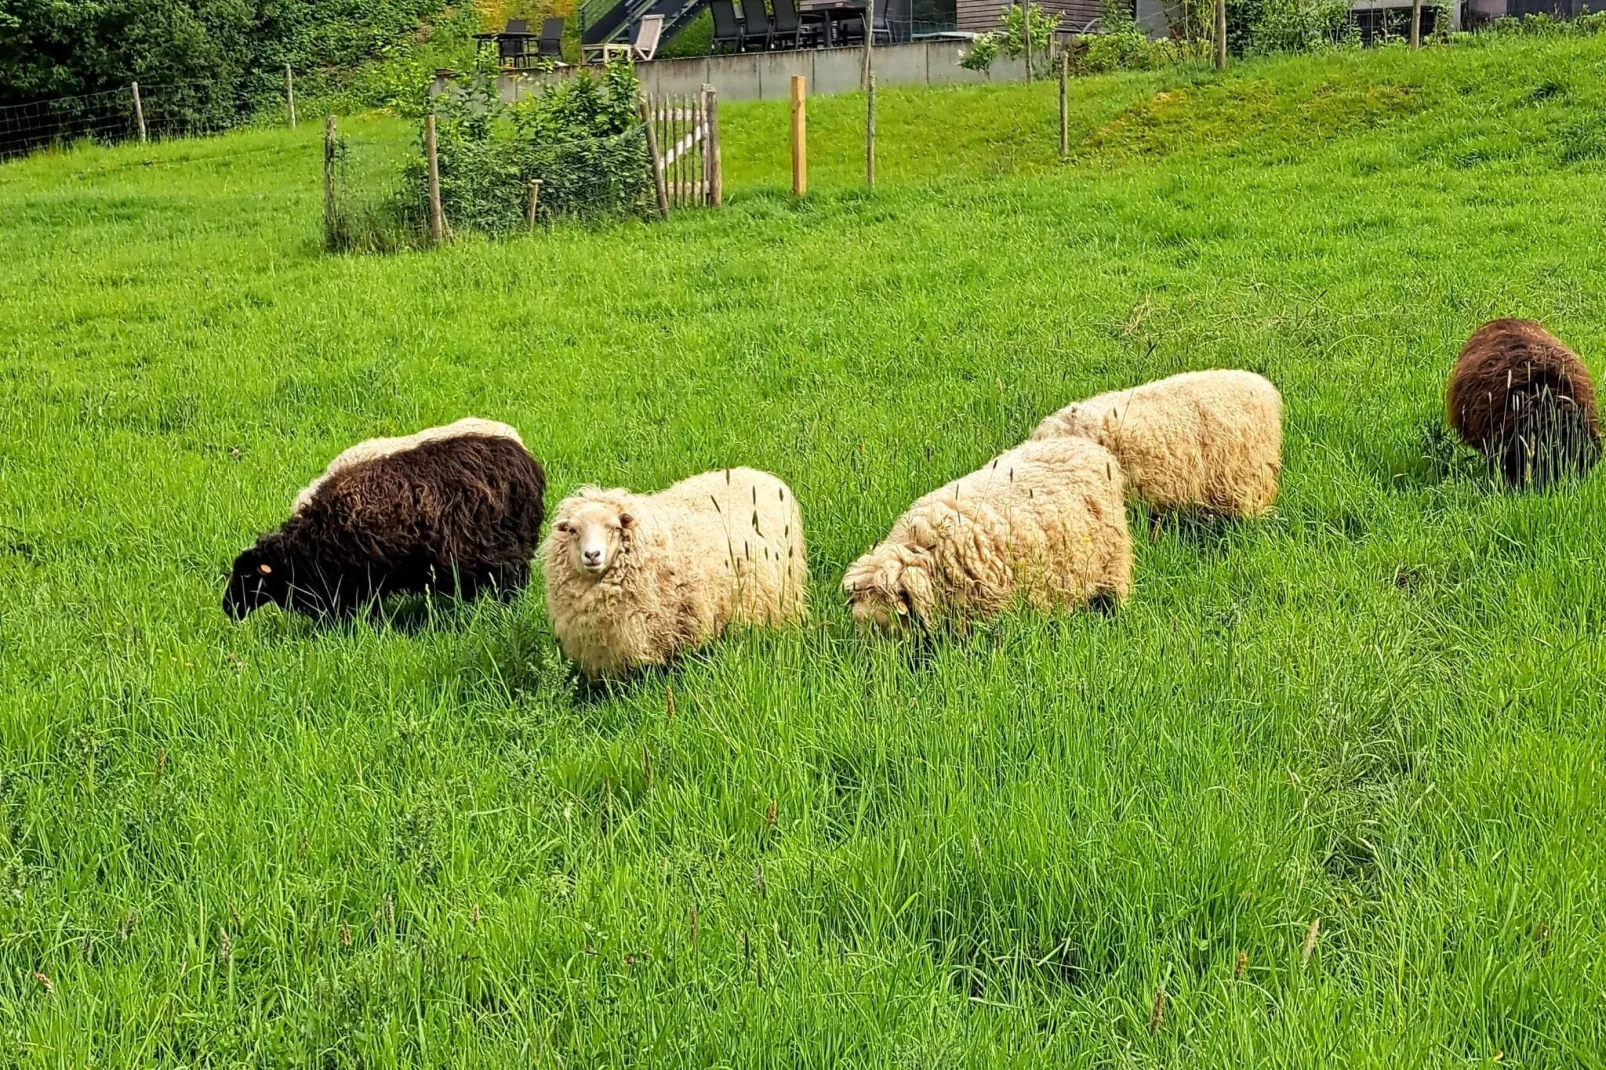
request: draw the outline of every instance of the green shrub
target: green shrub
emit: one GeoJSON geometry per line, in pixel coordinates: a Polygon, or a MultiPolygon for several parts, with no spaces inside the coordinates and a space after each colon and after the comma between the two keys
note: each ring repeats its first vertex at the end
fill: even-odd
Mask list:
{"type": "Polygon", "coordinates": [[[1251,54],[1315,52],[1340,47],[1359,47],[1359,29],[1351,20],[1348,0],[1259,0],[1257,13],[1249,28],[1246,51],[1251,54]]]}
{"type": "MultiPolygon", "coordinates": [[[[1081,35],[1077,37],[1073,52],[1075,68],[1080,73],[1100,73],[1123,70],[1150,70],[1176,63],[1190,54],[1188,43],[1171,39],[1152,40],[1137,24],[1131,11],[1117,0],[1104,0],[1100,21],[1102,32],[1095,35],[1081,35]]],[[[1196,44],[1192,53],[1202,51],[1196,44]]]]}
{"type": "Polygon", "coordinates": [[[713,28],[711,11],[704,9],[700,14],[684,26],[661,46],[656,55],[658,59],[708,56],[713,50],[713,28]]]}
{"type": "MultiPolygon", "coordinates": [[[[643,205],[651,185],[650,169],[636,113],[638,83],[629,63],[613,63],[597,75],[583,70],[510,107],[501,102],[491,81],[482,82],[468,92],[439,98],[437,139],[443,209],[453,228],[499,235],[525,226],[531,180],[541,180],[540,211],[542,217],[589,217],[630,213],[643,205]]],[[[414,164],[413,189],[425,190],[422,157],[414,164]]]]}
{"type": "Polygon", "coordinates": [[[444,11],[444,0],[87,0],[0,0],[0,104],[13,104],[124,88],[133,79],[150,86],[186,83],[189,95],[168,105],[183,111],[174,117],[207,124],[238,120],[267,105],[280,106],[283,98],[283,64],[290,63],[298,71],[298,83],[311,95],[328,89],[327,72],[344,72],[409,36],[428,33],[423,21],[444,11]]]}
{"type": "Polygon", "coordinates": [[[1019,4],[1004,8],[999,27],[987,34],[980,35],[973,40],[971,47],[960,59],[960,66],[967,69],[986,72],[1001,53],[1012,58],[1021,56],[1025,51],[1025,38],[1029,34],[1032,51],[1035,56],[1046,57],[1052,45],[1054,34],[1062,19],[1058,13],[1045,13],[1038,4],[1028,4],[1024,12],[1019,4]]]}
{"type": "Polygon", "coordinates": [[[970,49],[961,56],[960,63],[961,68],[987,73],[1000,52],[997,37],[991,33],[978,35],[971,43],[970,49]]]}

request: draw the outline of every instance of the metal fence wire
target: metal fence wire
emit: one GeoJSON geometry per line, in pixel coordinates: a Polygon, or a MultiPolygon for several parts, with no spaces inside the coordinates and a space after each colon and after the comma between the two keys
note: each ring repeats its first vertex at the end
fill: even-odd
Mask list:
{"type": "Polygon", "coordinates": [[[47,147],[90,141],[101,144],[168,139],[216,133],[237,125],[239,113],[233,100],[212,82],[196,82],[148,85],[134,84],[117,89],[0,107],[0,159],[16,158],[47,147]]]}
{"type": "MultiPolygon", "coordinates": [[[[642,216],[653,210],[653,182],[644,126],[637,126],[617,135],[545,146],[512,137],[478,138],[462,135],[444,123],[437,138],[441,201],[447,232],[502,237],[561,220],[586,220],[642,216]]],[[[340,137],[335,146],[326,244],[333,251],[386,252],[429,243],[429,199],[427,166],[420,142],[340,137]]]]}
{"type": "Polygon", "coordinates": [[[500,237],[530,226],[532,196],[535,222],[639,215],[649,206],[652,181],[645,129],[638,125],[619,134],[592,139],[545,145],[518,138],[477,138],[457,136],[447,124],[440,139],[439,162],[442,208],[452,231],[470,230],[500,237]]]}

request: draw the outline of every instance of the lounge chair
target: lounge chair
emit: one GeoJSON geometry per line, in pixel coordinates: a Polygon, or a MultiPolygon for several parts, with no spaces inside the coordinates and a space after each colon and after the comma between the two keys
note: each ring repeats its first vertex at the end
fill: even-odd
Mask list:
{"type": "Polygon", "coordinates": [[[873,0],[874,5],[873,18],[873,33],[876,41],[892,42],[894,38],[888,15],[888,0],[873,0]]]}
{"type": "Polygon", "coordinates": [[[762,0],[742,0],[743,24],[741,42],[744,51],[767,50],[770,46],[773,34],[769,16],[762,0]]]}
{"type": "Polygon", "coordinates": [[[540,33],[538,54],[540,58],[562,61],[562,42],[566,20],[561,17],[544,19],[540,33]]]}
{"type": "Polygon", "coordinates": [[[664,15],[645,15],[632,27],[631,41],[606,43],[600,46],[602,60],[606,63],[616,55],[622,55],[632,62],[652,60],[659,43],[664,15]]]}
{"type": "Polygon", "coordinates": [[[773,46],[777,48],[785,47],[783,43],[789,41],[792,48],[800,47],[802,42],[803,26],[794,0],[772,0],[774,6],[771,41],[773,46]]]}
{"type": "Polygon", "coordinates": [[[723,45],[730,52],[740,51],[742,38],[741,25],[737,17],[733,0],[711,0],[710,8],[713,19],[713,44],[716,49],[723,45]]]}
{"type": "Polygon", "coordinates": [[[508,19],[503,33],[497,36],[498,62],[501,67],[527,67],[529,58],[528,45],[528,21],[523,19],[508,19]]]}

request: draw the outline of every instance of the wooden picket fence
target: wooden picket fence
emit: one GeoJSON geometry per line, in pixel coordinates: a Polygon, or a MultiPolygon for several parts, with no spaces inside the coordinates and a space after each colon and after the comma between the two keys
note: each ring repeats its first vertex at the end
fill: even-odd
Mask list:
{"type": "Polygon", "coordinates": [[[717,96],[712,85],[704,85],[696,95],[644,95],[640,102],[640,114],[646,130],[660,212],[665,215],[675,209],[700,206],[717,207],[722,206],[722,179],[718,131],[717,96]]]}

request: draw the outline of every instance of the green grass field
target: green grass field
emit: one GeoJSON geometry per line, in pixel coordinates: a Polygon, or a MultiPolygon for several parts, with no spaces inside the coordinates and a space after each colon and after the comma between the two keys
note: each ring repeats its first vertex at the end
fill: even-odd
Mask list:
{"type": "MultiPolygon", "coordinates": [[[[317,124],[168,145],[71,152],[0,166],[0,1066],[1318,1066],[1606,1066],[1606,475],[1533,496],[1502,492],[1442,432],[1442,382],[1465,335],[1493,315],[1537,316],[1606,374],[1606,41],[1567,40],[1359,54],[1076,82],[1071,164],[1055,161],[1054,86],[882,92],[880,187],[861,189],[860,97],[811,101],[813,196],[786,197],[785,105],[729,105],[722,121],[730,203],[723,212],[382,257],[320,253],[317,124]],[[592,692],[576,685],[552,641],[538,584],[510,605],[395,602],[381,618],[329,629],[269,610],[233,626],[218,607],[228,562],[346,444],[472,414],[513,422],[548,468],[555,500],[586,481],[648,489],[717,465],[766,467],[797,489],[808,525],[815,619],[799,634],[737,634],[665,672],[592,692]],[[897,641],[856,636],[835,585],[911,499],[1013,445],[1066,400],[1175,372],[1225,364],[1268,374],[1288,403],[1283,498],[1273,520],[1244,526],[1135,522],[1137,591],[1115,616],[1011,614],[962,638],[897,641]]],[[[397,123],[348,119],[367,136],[406,136],[397,123]]]]}

